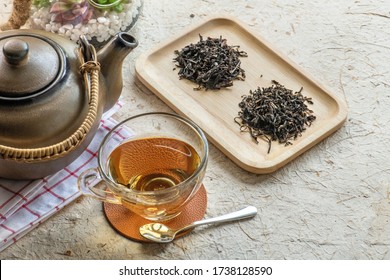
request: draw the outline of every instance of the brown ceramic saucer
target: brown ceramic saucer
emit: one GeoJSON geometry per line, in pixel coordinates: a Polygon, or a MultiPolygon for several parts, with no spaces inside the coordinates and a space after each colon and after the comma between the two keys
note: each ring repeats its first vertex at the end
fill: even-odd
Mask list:
{"type": "MultiPolygon", "coordinates": [[[[151,242],[140,235],[139,230],[140,226],[151,222],[134,213],[121,205],[119,205],[103,202],[103,209],[106,217],[110,225],[120,234],[132,240],[140,242],[151,242]]],[[[179,228],[195,221],[203,219],[207,206],[207,193],[203,184],[194,197],[184,208],[181,214],[177,217],[162,223],[173,228],[179,228]]],[[[188,234],[191,230],[178,234],[175,238],[188,234]]]]}

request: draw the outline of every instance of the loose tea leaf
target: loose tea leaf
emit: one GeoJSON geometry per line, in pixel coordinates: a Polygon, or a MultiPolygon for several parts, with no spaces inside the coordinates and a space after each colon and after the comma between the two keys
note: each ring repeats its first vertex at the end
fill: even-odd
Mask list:
{"type": "Polygon", "coordinates": [[[225,87],[229,87],[233,85],[233,80],[245,80],[245,71],[240,67],[241,65],[240,57],[247,57],[247,53],[243,51],[239,51],[239,46],[229,46],[226,39],[221,38],[212,38],[208,37],[205,41],[200,34],[200,40],[198,43],[185,46],[182,50],[174,52],[176,56],[174,59],[180,69],[178,73],[180,79],[185,78],[199,85],[195,90],[208,89],[220,89],[225,87]]]}
{"type": "Polygon", "coordinates": [[[306,103],[313,104],[312,99],[308,97],[303,96],[301,92],[303,88],[296,92],[286,88],[276,81],[272,81],[273,85],[267,88],[262,88],[258,87],[255,91],[250,91],[250,95],[244,95],[242,100],[239,104],[240,110],[234,121],[240,125],[240,131],[248,131],[257,144],[259,136],[264,139],[269,143],[268,154],[271,149],[271,141],[277,141],[286,145],[292,145],[291,140],[295,139],[303,133],[306,129],[316,118],[312,110],[309,109],[306,103]]]}

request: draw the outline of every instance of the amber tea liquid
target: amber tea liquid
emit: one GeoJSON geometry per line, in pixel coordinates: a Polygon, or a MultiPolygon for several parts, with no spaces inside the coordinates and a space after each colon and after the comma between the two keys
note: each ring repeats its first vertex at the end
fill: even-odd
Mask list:
{"type": "Polygon", "coordinates": [[[120,145],[110,154],[109,163],[110,175],[117,183],[139,191],[150,191],[166,189],[176,185],[191,176],[198,167],[200,163],[200,157],[192,146],[187,143],[177,139],[169,138],[146,138],[142,139],[131,140],[120,145]]]}

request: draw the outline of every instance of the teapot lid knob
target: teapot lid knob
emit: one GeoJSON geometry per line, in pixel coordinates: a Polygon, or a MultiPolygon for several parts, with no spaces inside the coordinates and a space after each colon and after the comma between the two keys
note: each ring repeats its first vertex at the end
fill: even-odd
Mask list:
{"type": "Polygon", "coordinates": [[[29,47],[28,43],[20,39],[11,39],[13,40],[9,40],[4,44],[3,49],[3,53],[6,60],[9,64],[14,65],[22,65],[27,61],[28,57],[29,47]]]}
{"type": "Polygon", "coordinates": [[[68,68],[66,62],[66,56],[63,50],[56,41],[39,34],[17,31],[5,36],[0,35],[0,102],[3,100],[16,101],[28,99],[50,92],[53,87],[64,77],[68,68]]]}

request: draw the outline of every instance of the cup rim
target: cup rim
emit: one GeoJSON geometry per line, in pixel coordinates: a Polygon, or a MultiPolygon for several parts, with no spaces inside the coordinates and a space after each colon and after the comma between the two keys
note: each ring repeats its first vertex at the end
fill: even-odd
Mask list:
{"type": "Polygon", "coordinates": [[[98,159],[98,169],[102,177],[109,182],[114,185],[118,185],[118,183],[113,180],[106,173],[102,168],[103,167],[101,156],[103,147],[109,138],[114,132],[116,129],[125,123],[133,119],[138,118],[149,115],[161,115],[175,118],[185,123],[194,129],[199,135],[202,140],[203,144],[204,154],[199,165],[195,171],[187,178],[183,181],[171,188],[153,191],[142,191],[131,189],[126,189],[126,191],[144,195],[148,195],[163,194],[173,190],[174,189],[180,188],[199,174],[206,166],[208,162],[209,152],[209,144],[206,136],[202,129],[194,122],[189,119],[176,114],[164,112],[149,112],[145,113],[141,113],[125,119],[114,126],[104,137],[99,147],[97,161],[98,159]]]}

